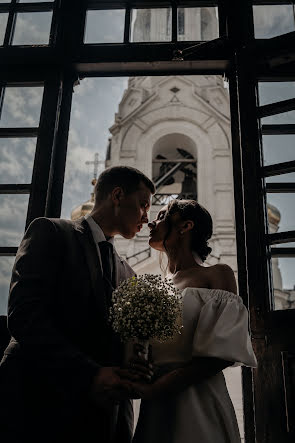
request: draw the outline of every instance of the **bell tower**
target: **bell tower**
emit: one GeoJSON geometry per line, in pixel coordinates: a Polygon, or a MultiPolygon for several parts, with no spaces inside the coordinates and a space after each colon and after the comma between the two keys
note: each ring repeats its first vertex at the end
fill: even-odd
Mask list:
{"type": "MultiPolygon", "coordinates": [[[[153,180],[156,186],[156,192],[150,214],[151,220],[161,208],[173,198],[189,198],[196,199],[208,209],[212,215],[215,229],[211,244],[213,251],[208,263],[214,264],[220,261],[227,263],[236,271],[235,233],[230,135],[229,98],[221,76],[157,76],[153,77],[131,77],[115,115],[114,123],[110,129],[111,136],[108,143],[106,167],[124,164],[140,169],[153,180]]],[[[137,271],[160,273],[157,254],[147,248],[149,231],[146,226],[133,240],[117,239],[117,248],[137,271]]]]}

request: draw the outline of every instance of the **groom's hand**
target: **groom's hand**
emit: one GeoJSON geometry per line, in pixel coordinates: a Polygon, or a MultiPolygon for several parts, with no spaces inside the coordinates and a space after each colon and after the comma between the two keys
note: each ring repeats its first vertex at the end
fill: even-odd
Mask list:
{"type": "Polygon", "coordinates": [[[119,369],[118,373],[121,377],[134,382],[151,382],[154,375],[153,365],[144,359],[140,357],[136,357],[131,359],[126,367],[119,369]]]}
{"type": "Polygon", "coordinates": [[[144,350],[143,346],[136,342],[133,347],[133,358],[129,359],[128,363],[124,368],[120,369],[120,376],[129,380],[133,382],[146,382],[150,383],[154,375],[154,367],[151,362],[152,354],[152,347],[150,346],[148,351],[144,350]]]}
{"type": "Polygon", "coordinates": [[[131,383],[127,380],[122,378],[120,374],[120,368],[114,367],[101,367],[98,371],[93,380],[91,388],[91,396],[95,403],[100,406],[107,407],[114,403],[124,399],[131,398],[138,398],[138,395],[131,383]]]}

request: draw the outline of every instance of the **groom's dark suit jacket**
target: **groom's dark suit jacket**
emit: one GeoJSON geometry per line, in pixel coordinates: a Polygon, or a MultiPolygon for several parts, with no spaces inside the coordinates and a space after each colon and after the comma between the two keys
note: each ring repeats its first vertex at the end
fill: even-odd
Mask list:
{"type": "MultiPolygon", "coordinates": [[[[89,391],[94,375],[101,366],[115,366],[121,363],[122,347],[108,325],[101,267],[91,231],[85,218],[73,222],[66,220],[40,218],[33,221],[26,232],[17,254],[12,276],[8,313],[8,326],[12,338],[2,360],[0,368],[0,429],[2,443],[19,442],[76,442],[127,443],[131,441],[133,414],[131,401],[127,400],[109,408],[97,406],[89,397],[89,391]]],[[[115,262],[116,284],[135,273],[115,252],[115,262]]]]}

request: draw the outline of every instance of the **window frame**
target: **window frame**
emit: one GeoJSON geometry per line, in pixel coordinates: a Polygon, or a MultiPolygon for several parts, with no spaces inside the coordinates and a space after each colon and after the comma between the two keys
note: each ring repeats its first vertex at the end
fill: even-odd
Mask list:
{"type": "MultiPolygon", "coordinates": [[[[261,148],[259,140],[259,126],[257,120],[257,81],[263,79],[295,79],[294,70],[295,51],[289,41],[294,42],[295,33],[266,40],[254,39],[254,32],[252,4],[290,4],[286,1],[214,0],[158,1],[100,1],[56,0],[53,5],[54,9],[50,45],[46,47],[10,46],[13,31],[15,11],[33,6],[12,0],[11,4],[0,4],[0,12],[9,9],[9,25],[6,31],[5,43],[0,49],[1,86],[12,84],[44,83],[44,93],[35,159],[26,226],[36,217],[60,217],[73,87],[82,77],[191,74],[224,75],[229,79],[232,129],[232,147],[238,268],[240,293],[246,306],[250,309],[251,328],[254,342],[259,344],[273,317],[282,325],[287,317],[294,321],[294,312],[283,313],[271,311],[264,295],[270,293],[270,279],[268,263],[269,242],[265,231],[266,219],[263,182],[260,175],[261,161],[261,148]],[[172,5],[172,41],[165,43],[129,43],[130,11],[132,7],[162,7],[167,4],[172,5]],[[220,38],[207,42],[177,42],[177,7],[216,6],[217,2],[219,10],[220,38]],[[124,44],[83,44],[86,13],[89,8],[98,9],[126,8],[124,44]],[[247,177],[252,177],[250,185],[247,177]],[[257,281],[257,275],[263,276],[257,281]]],[[[253,402],[254,391],[252,370],[243,367],[244,400],[246,441],[255,443],[256,435],[253,402]]],[[[20,193],[28,190],[16,185],[0,185],[0,192],[20,193]]],[[[15,255],[17,248],[4,248],[0,246],[0,255],[15,255]]],[[[41,5],[34,3],[35,8],[41,5]]]]}

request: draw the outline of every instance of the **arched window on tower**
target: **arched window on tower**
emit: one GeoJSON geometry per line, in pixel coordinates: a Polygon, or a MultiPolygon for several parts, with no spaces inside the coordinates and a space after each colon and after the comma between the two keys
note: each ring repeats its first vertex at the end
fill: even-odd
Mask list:
{"type": "Polygon", "coordinates": [[[112,141],[112,137],[109,137],[108,140],[106,155],[106,161],[111,160],[111,155],[112,141]]]}
{"type": "Polygon", "coordinates": [[[156,188],[156,193],[153,200],[153,205],[164,205],[173,199],[177,198],[186,199],[197,199],[197,172],[196,149],[195,143],[187,136],[183,134],[169,134],[162,137],[155,143],[153,151],[153,178],[156,188]]]}

